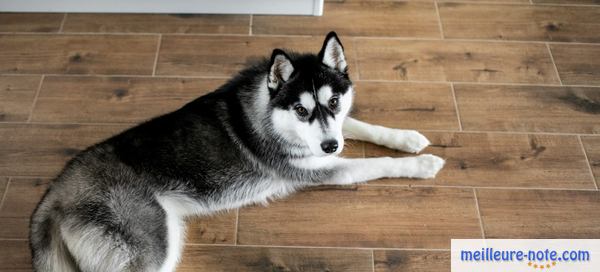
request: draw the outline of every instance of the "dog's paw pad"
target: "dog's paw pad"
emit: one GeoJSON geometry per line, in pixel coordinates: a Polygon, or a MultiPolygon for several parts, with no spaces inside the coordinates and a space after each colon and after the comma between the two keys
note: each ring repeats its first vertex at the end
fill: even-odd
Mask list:
{"type": "Polygon", "coordinates": [[[434,155],[427,154],[425,155],[421,155],[416,157],[417,161],[417,171],[415,177],[424,179],[429,178],[434,178],[438,172],[442,169],[445,163],[445,160],[439,157],[434,155]]]}

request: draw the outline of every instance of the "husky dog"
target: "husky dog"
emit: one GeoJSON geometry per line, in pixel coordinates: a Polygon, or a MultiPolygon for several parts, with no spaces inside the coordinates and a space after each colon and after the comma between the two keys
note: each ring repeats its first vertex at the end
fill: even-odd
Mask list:
{"type": "Polygon", "coordinates": [[[35,271],[175,271],[184,243],[184,218],[190,216],[201,216],[286,196],[303,187],[325,184],[343,185],[390,177],[431,178],[442,168],[445,160],[432,155],[398,158],[389,157],[354,159],[338,157],[344,145],[344,137],[372,142],[392,148],[415,153],[429,145],[429,141],[416,131],[392,129],[368,124],[349,117],[354,93],[353,86],[349,78],[342,43],[333,31],[326,38],[318,55],[296,53],[275,49],[270,58],[244,70],[220,88],[187,104],[177,111],[159,117],[125,131],[84,151],[71,160],[51,185],[32,216],[30,240],[35,271]]]}

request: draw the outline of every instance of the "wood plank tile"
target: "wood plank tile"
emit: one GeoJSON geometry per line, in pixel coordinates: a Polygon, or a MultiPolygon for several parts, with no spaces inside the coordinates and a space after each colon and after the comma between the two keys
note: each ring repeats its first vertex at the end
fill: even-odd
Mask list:
{"type": "Polygon", "coordinates": [[[9,178],[5,177],[0,177],[0,209],[5,195],[5,191],[9,180],[9,178]]]}
{"type": "Polygon", "coordinates": [[[8,183],[9,179],[10,178],[4,177],[0,177],[0,203],[1,203],[3,198],[7,183],[8,183]]]}
{"type": "Polygon", "coordinates": [[[197,217],[188,219],[187,230],[187,243],[214,244],[234,244],[236,236],[236,210],[225,213],[211,216],[212,217],[197,217]]]}
{"type": "MultiPolygon", "coordinates": [[[[6,218],[0,218],[0,240],[5,239],[27,239],[29,235],[29,226],[30,220],[29,218],[15,217],[10,217],[6,218]]],[[[0,272],[2,269],[0,266],[0,272]]]]}
{"type": "Polygon", "coordinates": [[[26,121],[28,118],[41,77],[39,76],[0,76],[0,121],[26,121]]]}
{"type": "MultiPolygon", "coordinates": [[[[28,238],[29,218],[34,209],[44,193],[49,183],[49,180],[39,179],[12,179],[4,203],[0,209],[0,238],[28,238]]],[[[218,215],[208,218],[198,218],[190,219],[187,230],[187,241],[193,243],[198,243],[233,244],[235,237],[235,226],[236,216],[234,211],[226,214],[218,215]]]]}
{"type": "Polygon", "coordinates": [[[437,129],[458,130],[459,128],[456,112],[450,86],[445,84],[426,84],[367,82],[357,82],[355,87],[356,93],[352,115],[358,119],[368,122],[384,126],[400,128],[425,129],[437,129]]]}
{"type": "MultiPolygon", "coordinates": [[[[425,135],[433,144],[424,150],[423,154],[431,153],[446,159],[446,164],[435,180],[397,179],[387,179],[370,182],[376,184],[448,185],[459,186],[494,187],[553,188],[588,189],[594,189],[594,185],[589,174],[587,163],[581,147],[576,136],[538,135],[515,134],[432,132],[424,132],[425,135]]],[[[365,157],[389,156],[394,157],[406,156],[407,154],[371,144],[365,144],[365,157]]]]}
{"type": "Polygon", "coordinates": [[[350,158],[363,158],[364,156],[364,142],[354,140],[350,140],[346,139],[344,147],[342,152],[339,156],[350,158]]]}
{"type": "Polygon", "coordinates": [[[451,3],[439,3],[439,10],[445,38],[462,38],[485,39],[553,41],[574,42],[600,42],[600,8],[590,7],[560,6],[525,5],[510,5],[451,3]]]}
{"type": "Polygon", "coordinates": [[[462,124],[464,130],[505,131],[548,132],[579,133],[600,133],[600,88],[570,87],[524,86],[474,85],[458,85],[454,86],[462,124]]]}
{"type": "Polygon", "coordinates": [[[596,182],[600,186],[600,137],[591,136],[589,137],[581,137],[582,143],[584,147],[596,182]]]}
{"type": "Polygon", "coordinates": [[[422,251],[400,250],[374,250],[374,272],[402,272],[406,271],[417,272],[450,272],[450,251],[422,251]]]}
{"type": "Polygon", "coordinates": [[[0,239],[4,238],[17,239],[28,239],[29,222],[30,216],[48,187],[50,180],[46,179],[25,179],[13,178],[10,182],[3,204],[0,208],[0,239]]]}
{"type": "Polygon", "coordinates": [[[59,29],[64,16],[64,14],[52,13],[0,13],[0,32],[58,32],[59,29]]]}
{"type": "Polygon", "coordinates": [[[47,179],[23,179],[13,178],[10,182],[2,207],[0,207],[0,219],[6,217],[14,217],[29,218],[46,190],[50,181],[47,179]]]}
{"type": "Polygon", "coordinates": [[[530,0],[437,0],[437,2],[462,2],[485,3],[505,3],[524,4],[530,4],[530,0]]]}
{"type": "MultiPolygon", "coordinates": [[[[49,181],[38,179],[12,179],[4,204],[0,209],[0,238],[28,238],[29,217],[46,190],[49,181]]],[[[198,243],[233,244],[235,237],[235,212],[228,213],[208,218],[198,218],[190,219],[187,231],[187,241],[193,243],[198,243]]]]}
{"type": "Polygon", "coordinates": [[[28,241],[24,240],[0,240],[0,270],[11,271],[16,271],[27,270],[32,269],[31,262],[31,256],[28,241]]]}
{"type": "Polygon", "coordinates": [[[432,2],[353,2],[339,3],[324,3],[324,15],[320,17],[310,16],[254,16],[252,28],[254,34],[322,35],[332,30],[342,35],[367,36],[392,36],[415,37],[440,37],[439,26],[435,6],[432,2]]]}
{"type": "Polygon", "coordinates": [[[0,171],[1,176],[54,176],[61,170],[65,162],[85,148],[119,132],[124,130],[127,126],[105,125],[96,126],[86,125],[42,125],[20,124],[1,124],[0,129],[0,151],[0,171]]]}
{"type": "Polygon", "coordinates": [[[428,248],[449,248],[450,238],[475,238],[481,236],[472,190],[467,189],[445,188],[416,188],[361,186],[350,187],[319,187],[273,203],[266,207],[254,206],[240,210],[238,226],[238,244],[261,245],[343,246],[362,247],[428,248]]]}
{"type": "Polygon", "coordinates": [[[586,85],[600,85],[600,45],[582,45],[560,44],[551,44],[550,47],[561,79],[563,84],[586,85]]]}
{"type": "Polygon", "coordinates": [[[137,35],[133,36],[121,35],[0,35],[0,73],[19,73],[23,74],[40,73],[81,74],[123,74],[130,75],[143,74],[148,75],[152,73],[158,41],[158,37],[153,35],[137,35]]]}
{"type": "Polygon", "coordinates": [[[62,77],[46,77],[38,98],[32,119],[33,121],[68,122],[115,122],[134,123],[149,119],[156,116],[173,111],[198,97],[214,90],[225,81],[220,79],[188,79],[166,78],[104,77],[74,77],[70,76],[62,77]]]}
{"type": "Polygon", "coordinates": [[[311,271],[334,271],[367,272],[372,270],[371,252],[367,250],[337,249],[278,248],[260,247],[202,246],[188,245],[183,252],[183,260],[179,265],[177,271],[221,272],[237,271],[241,272],[286,271],[292,272],[311,271]]]}
{"type": "Polygon", "coordinates": [[[546,190],[483,190],[478,189],[477,194],[486,238],[521,238],[526,239],[575,238],[596,239],[600,238],[600,197],[600,191],[568,191],[546,190]]]}
{"type": "Polygon", "coordinates": [[[221,34],[249,34],[250,15],[218,15],[196,14],[69,14],[64,26],[64,32],[101,32],[108,33],[112,32],[129,33],[198,33],[221,34]]]}
{"type": "MultiPolygon", "coordinates": [[[[316,54],[321,48],[324,37],[264,37],[250,36],[246,37],[238,36],[197,36],[165,35],[162,40],[160,53],[158,61],[157,74],[162,75],[216,76],[221,77],[233,75],[249,64],[270,56],[274,48],[284,48],[291,49],[301,52],[312,52],[316,54]]],[[[350,64],[350,73],[354,76],[353,69],[353,52],[351,40],[341,37],[345,50],[345,54],[350,64]]]]}
{"type": "Polygon", "coordinates": [[[406,80],[429,81],[483,82],[537,83],[558,84],[559,82],[547,48],[543,44],[467,42],[439,41],[416,41],[373,39],[357,39],[356,44],[357,55],[360,74],[360,79],[377,80],[406,80]]]}
{"type": "Polygon", "coordinates": [[[600,0],[532,0],[535,4],[539,3],[550,4],[574,4],[593,5],[600,5],[600,0]]]}

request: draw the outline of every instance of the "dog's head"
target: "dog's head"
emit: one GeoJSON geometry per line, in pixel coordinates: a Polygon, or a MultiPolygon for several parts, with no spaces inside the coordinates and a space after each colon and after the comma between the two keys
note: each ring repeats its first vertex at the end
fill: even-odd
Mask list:
{"type": "Polygon", "coordinates": [[[272,123],[275,131],[288,141],[306,147],[316,156],[323,156],[340,153],[344,145],[344,141],[342,133],[342,125],[351,108],[354,92],[347,71],[347,65],[343,47],[335,32],[331,32],[327,36],[318,55],[310,54],[299,55],[289,54],[277,48],[273,51],[267,83],[273,108],[272,117],[272,123]]]}

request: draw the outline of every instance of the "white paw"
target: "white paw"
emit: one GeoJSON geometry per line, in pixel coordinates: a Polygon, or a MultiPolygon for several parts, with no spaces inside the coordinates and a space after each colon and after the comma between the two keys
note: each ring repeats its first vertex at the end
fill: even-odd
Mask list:
{"type": "Polygon", "coordinates": [[[425,148],[430,145],[430,141],[423,135],[420,133],[416,131],[409,131],[407,135],[405,140],[405,144],[406,148],[405,151],[415,153],[417,153],[421,151],[425,148]]]}
{"type": "Polygon", "coordinates": [[[392,133],[389,143],[388,147],[412,153],[418,153],[431,144],[430,142],[425,136],[418,132],[413,130],[408,130],[406,131],[394,131],[397,133],[392,133]]]}
{"type": "Polygon", "coordinates": [[[430,178],[434,178],[438,172],[442,169],[445,163],[445,160],[437,156],[429,154],[424,154],[426,155],[421,155],[415,158],[417,160],[417,164],[415,173],[414,178],[421,178],[425,179],[430,178]]]}

